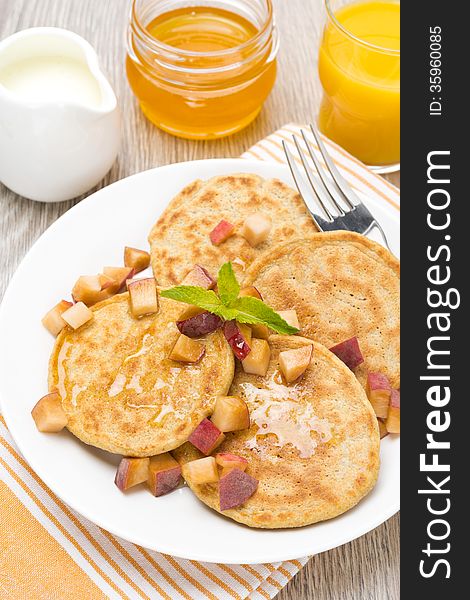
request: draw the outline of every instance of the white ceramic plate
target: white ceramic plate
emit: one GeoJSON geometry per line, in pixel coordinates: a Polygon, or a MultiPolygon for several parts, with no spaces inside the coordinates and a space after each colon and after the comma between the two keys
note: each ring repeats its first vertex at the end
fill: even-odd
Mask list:
{"type": "MultiPolygon", "coordinates": [[[[147,548],[184,558],[223,563],[253,563],[282,561],[321,552],[343,544],[371,530],[399,510],[399,439],[386,438],[381,445],[381,467],[378,485],[356,508],[333,520],[299,529],[269,531],[249,529],[217,514],[198,501],[186,487],[164,497],[155,498],[142,486],[123,495],[112,483],[119,457],[85,446],[66,431],[56,435],[41,434],[36,429],[29,412],[37,400],[47,392],[46,378],[48,358],[54,341],[41,324],[41,317],[61,298],[67,296],[79,274],[97,272],[105,265],[121,265],[124,245],[146,248],[148,231],[171,199],[184,185],[195,179],[235,172],[253,172],[265,177],[277,177],[293,185],[288,169],[282,165],[229,159],[181,163],[147,171],[120,181],[94,194],[71,209],[53,224],[34,245],[13,277],[0,310],[0,396],[2,412],[9,428],[24,457],[43,480],[63,501],[90,520],[114,534],[147,548]]],[[[384,227],[395,251],[399,248],[399,217],[397,212],[386,204],[369,203],[370,208],[384,227]]]]}

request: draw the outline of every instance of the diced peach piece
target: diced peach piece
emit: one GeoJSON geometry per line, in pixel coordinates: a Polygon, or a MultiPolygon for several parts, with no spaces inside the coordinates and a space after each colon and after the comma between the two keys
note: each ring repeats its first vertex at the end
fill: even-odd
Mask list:
{"type": "Polygon", "coordinates": [[[270,330],[266,325],[262,324],[254,324],[250,325],[252,332],[252,337],[260,339],[268,340],[271,334],[270,330]]]}
{"type": "Polygon", "coordinates": [[[210,456],[207,457],[188,462],[183,467],[183,475],[185,479],[193,484],[199,484],[199,485],[218,482],[219,476],[216,462],[214,457],[210,456]]]}
{"type": "Polygon", "coordinates": [[[236,468],[245,471],[248,465],[248,461],[243,457],[229,453],[217,453],[215,456],[216,463],[224,469],[229,469],[236,468]]]}
{"type": "Polygon", "coordinates": [[[103,268],[103,274],[113,280],[117,291],[124,289],[126,285],[126,281],[133,278],[135,274],[134,268],[128,267],[108,267],[103,268]]]}
{"type": "Polygon", "coordinates": [[[114,295],[118,290],[116,282],[108,276],[101,274],[87,276],[89,275],[80,276],[72,289],[72,296],[76,302],[82,302],[88,306],[90,306],[107,299],[114,295]]]}
{"type": "Polygon", "coordinates": [[[123,457],[121,460],[117,470],[114,483],[121,491],[125,491],[129,488],[147,481],[149,464],[149,458],[133,458],[123,457]]]}
{"type": "Polygon", "coordinates": [[[234,231],[234,225],[230,223],[225,220],[221,220],[210,233],[210,237],[211,241],[214,245],[218,246],[228,239],[232,235],[234,231]]]}
{"type": "Polygon", "coordinates": [[[385,423],[388,433],[400,434],[400,392],[397,390],[392,390],[391,394],[389,412],[385,423]]]}
{"type": "Polygon", "coordinates": [[[220,510],[223,511],[238,507],[245,503],[257,490],[259,481],[254,478],[245,472],[238,469],[233,469],[221,478],[219,484],[219,494],[220,510]]]}
{"type": "Polygon", "coordinates": [[[251,215],[245,220],[240,234],[247,240],[252,247],[256,247],[267,239],[272,227],[272,221],[270,217],[262,213],[256,213],[251,215]]]}
{"type": "MultiPolygon", "coordinates": [[[[236,321],[227,321],[224,325],[224,334],[236,357],[240,360],[244,360],[248,356],[251,351],[251,347],[241,331],[240,326],[236,321]]],[[[244,333],[248,333],[246,329],[244,333]]]]}
{"type": "Polygon", "coordinates": [[[302,347],[281,352],[279,355],[279,364],[281,372],[288,383],[292,383],[304,374],[311,362],[313,350],[313,345],[307,345],[302,347]]]}
{"type": "Polygon", "coordinates": [[[95,304],[97,296],[102,290],[100,279],[98,274],[96,275],[84,275],[79,277],[72,289],[72,297],[76,302],[81,301],[88,305],[95,304]]]}
{"type": "Polygon", "coordinates": [[[32,410],[31,414],[35,422],[37,429],[42,432],[52,433],[56,433],[62,430],[67,424],[68,418],[62,407],[62,403],[60,395],[56,392],[53,392],[46,395],[39,400],[32,410]]]}
{"type": "Polygon", "coordinates": [[[387,377],[380,373],[368,373],[367,379],[366,390],[368,398],[374,409],[376,416],[385,419],[388,415],[391,392],[391,386],[387,377]]]}
{"type": "Polygon", "coordinates": [[[262,339],[253,338],[251,342],[251,351],[248,355],[242,362],[243,369],[247,373],[257,375],[264,377],[268,370],[271,354],[270,348],[267,341],[262,339]]]}
{"type": "Polygon", "coordinates": [[[62,314],[62,318],[68,325],[74,329],[77,329],[89,321],[93,318],[93,312],[82,302],[78,302],[73,305],[62,314]]]}
{"type": "Polygon", "coordinates": [[[131,313],[132,311],[133,316],[138,317],[150,314],[157,313],[159,309],[159,305],[157,291],[156,282],[154,278],[147,278],[143,279],[135,279],[128,283],[128,289],[130,297],[131,313]]]}
{"type": "Polygon", "coordinates": [[[196,363],[205,355],[205,347],[203,342],[189,338],[185,335],[181,334],[178,338],[169,356],[170,360],[188,363],[196,363]]]}
{"type": "Polygon", "coordinates": [[[240,290],[239,296],[242,297],[252,297],[256,298],[260,300],[264,300],[263,299],[261,294],[256,287],[252,286],[250,287],[244,288],[240,290]]]}
{"type": "Polygon", "coordinates": [[[287,324],[300,330],[300,326],[298,318],[297,313],[296,311],[292,309],[293,310],[279,311],[278,310],[278,314],[287,322],[287,324]]]}
{"type": "Polygon", "coordinates": [[[66,323],[62,317],[62,314],[69,308],[73,306],[73,303],[65,300],[61,300],[56,306],[46,313],[42,320],[42,323],[44,326],[52,335],[57,336],[60,332],[66,325],[66,323]]]}
{"type": "Polygon", "coordinates": [[[191,338],[198,338],[213,332],[222,327],[223,323],[222,319],[216,315],[207,312],[203,312],[184,320],[177,321],[176,325],[181,333],[191,338]]]}
{"type": "Polygon", "coordinates": [[[150,254],[146,251],[126,246],[124,249],[124,263],[125,267],[134,269],[135,273],[138,273],[144,270],[149,266],[150,262],[150,254]]]}
{"type": "Polygon", "coordinates": [[[201,266],[196,264],[192,269],[186,276],[181,283],[180,285],[201,287],[207,290],[215,288],[216,281],[209,273],[205,268],[201,266]]]}
{"type": "Polygon", "coordinates": [[[233,396],[225,396],[217,398],[215,405],[214,411],[211,417],[212,423],[222,432],[237,431],[250,428],[250,418],[248,406],[241,398],[233,396]]]}
{"type": "Polygon", "coordinates": [[[148,475],[147,482],[152,494],[157,497],[164,495],[174,490],[180,484],[181,478],[181,468],[178,462],[174,459],[172,455],[168,453],[164,453],[151,458],[148,470],[148,475]]]}
{"type": "Polygon", "coordinates": [[[104,273],[98,275],[101,286],[101,290],[112,290],[113,295],[119,289],[118,286],[118,282],[116,282],[114,278],[113,278],[109,275],[108,275],[104,273]]]}
{"type": "Polygon", "coordinates": [[[364,359],[360,349],[357,337],[353,337],[338,344],[329,349],[352,370],[364,362],[364,359]]]}
{"type": "Polygon", "coordinates": [[[225,436],[209,419],[205,418],[197,427],[190,436],[188,441],[204,454],[208,455],[223,442],[225,436]]]}
{"type": "Polygon", "coordinates": [[[379,419],[381,418],[377,419],[379,428],[380,439],[382,439],[388,435],[388,433],[385,422],[381,419],[379,419]]]}

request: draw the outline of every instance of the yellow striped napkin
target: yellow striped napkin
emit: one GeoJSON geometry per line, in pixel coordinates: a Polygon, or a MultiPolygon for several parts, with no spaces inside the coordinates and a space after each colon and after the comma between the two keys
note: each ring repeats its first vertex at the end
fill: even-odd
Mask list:
{"type": "MultiPolygon", "coordinates": [[[[345,178],[352,187],[379,201],[384,201],[399,211],[400,207],[400,193],[399,189],[383,178],[369,170],[365,165],[330,140],[323,137],[324,142],[331,156],[345,178]]],[[[245,158],[282,163],[286,163],[282,143],[286,142],[296,157],[297,153],[292,138],[293,133],[300,137],[301,125],[289,124],[259,142],[241,156],[245,158]]],[[[316,150],[317,146],[313,137],[306,127],[303,127],[312,145],[316,150]]],[[[300,165],[300,159],[297,159],[300,165]]]]}
{"type": "MultiPolygon", "coordinates": [[[[145,549],[112,535],[74,512],[49,490],[20,455],[3,420],[0,416],[0,597],[15,600],[29,599],[34,600],[95,600],[109,598],[117,599],[186,600],[259,600],[273,598],[301,568],[307,562],[307,558],[272,564],[246,565],[231,565],[211,564],[179,559],[145,549]]],[[[351,185],[399,209],[399,191],[335,145],[328,141],[329,151],[351,185]]],[[[249,149],[243,157],[268,161],[285,162],[281,143],[283,139],[291,144],[291,134],[300,131],[297,125],[288,125],[249,149]]]]}

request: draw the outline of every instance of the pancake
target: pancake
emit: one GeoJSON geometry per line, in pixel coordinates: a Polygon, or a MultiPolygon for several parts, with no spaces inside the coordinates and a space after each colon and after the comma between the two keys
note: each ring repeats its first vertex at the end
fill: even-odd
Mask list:
{"type": "Polygon", "coordinates": [[[160,297],[160,312],[136,320],[130,312],[127,292],[93,306],[94,319],[74,332],[68,327],[59,334],[50,360],[49,385],[51,390],[57,389],[61,397],[63,407],[68,416],[68,429],[83,442],[111,452],[128,456],[150,456],[170,450],[182,444],[201,420],[212,412],[216,396],[227,392],[233,379],[234,365],[233,354],[220,330],[204,338],[206,353],[196,365],[186,365],[172,361],[167,358],[179,334],[175,322],[185,308],[179,303],[160,297]]]}
{"type": "Polygon", "coordinates": [[[197,180],[189,185],[173,199],[153,228],[149,236],[153,271],[158,282],[163,286],[179,284],[194,264],[201,263],[214,277],[222,263],[233,260],[235,271],[239,274],[243,272],[244,264],[248,265],[260,255],[277,243],[300,236],[307,236],[317,231],[310,216],[297,192],[278,180],[265,180],[255,174],[235,174],[215,177],[207,181],[197,180]],[[267,240],[255,249],[238,233],[246,217],[256,212],[261,212],[272,217],[273,227],[267,240]],[[217,248],[211,243],[209,235],[212,230],[223,218],[235,226],[235,234],[217,248]]]}
{"type": "MultiPolygon", "coordinates": [[[[226,434],[226,438],[216,452],[228,452],[245,457],[248,461],[247,473],[259,480],[259,486],[254,495],[241,507],[224,511],[223,515],[252,527],[267,528],[299,527],[332,518],[352,508],[372,489],[377,480],[379,464],[379,435],[376,417],[362,387],[349,369],[322,345],[300,337],[275,335],[269,339],[272,353],[268,374],[265,378],[247,374],[238,366],[229,394],[243,397],[249,406],[252,425],[250,430],[226,434]],[[312,362],[301,380],[288,386],[283,384],[278,368],[279,351],[301,347],[307,344],[314,344],[312,362]]],[[[189,482],[190,487],[200,500],[219,512],[218,484],[193,485],[189,482]]],[[[181,464],[203,456],[188,442],[173,453],[181,464]]]]}
{"type": "Polygon", "coordinates": [[[380,245],[356,233],[343,231],[328,233],[320,233],[279,245],[270,252],[264,254],[246,271],[244,284],[257,287],[263,296],[264,301],[276,310],[296,309],[298,315],[302,334],[319,342],[329,348],[356,335],[365,361],[354,371],[364,386],[368,372],[379,372],[388,376],[393,387],[400,388],[400,272],[399,261],[380,245]]]}

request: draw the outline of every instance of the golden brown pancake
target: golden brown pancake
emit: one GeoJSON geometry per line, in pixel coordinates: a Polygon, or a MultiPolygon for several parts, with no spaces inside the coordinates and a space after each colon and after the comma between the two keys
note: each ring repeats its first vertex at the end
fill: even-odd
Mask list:
{"type": "Polygon", "coordinates": [[[207,181],[198,180],[190,184],[172,200],[149,234],[149,241],[151,246],[152,266],[157,281],[163,286],[180,283],[193,265],[199,263],[215,276],[220,266],[230,260],[238,274],[243,272],[244,265],[248,265],[260,255],[270,249],[273,245],[296,237],[309,235],[317,231],[298,193],[278,180],[265,180],[255,174],[235,174],[215,177],[207,181]],[[267,241],[254,248],[238,233],[246,217],[257,212],[261,212],[272,217],[273,228],[267,241]],[[211,231],[223,219],[235,225],[235,234],[217,247],[212,244],[209,236],[211,231]]]}
{"type": "Polygon", "coordinates": [[[234,364],[233,354],[220,330],[204,338],[205,354],[198,364],[188,365],[172,361],[167,358],[179,334],[175,323],[185,306],[161,297],[159,314],[136,319],[131,315],[127,292],[93,306],[94,319],[74,332],[68,327],[59,334],[50,360],[49,387],[59,391],[64,409],[68,416],[68,429],[84,442],[111,452],[128,456],[150,456],[170,450],[185,442],[191,432],[202,419],[212,412],[216,396],[227,392],[233,378],[234,364]]]}
{"type": "Polygon", "coordinates": [[[328,233],[320,233],[279,245],[259,258],[246,272],[244,284],[257,286],[266,302],[276,310],[296,309],[298,315],[302,334],[319,342],[329,348],[356,335],[365,361],[354,371],[363,385],[369,371],[386,374],[395,388],[400,388],[400,304],[399,261],[380,245],[356,233],[343,231],[328,233]]]}
{"type": "MultiPolygon", "coordinates": [[[[321,345],[297,336],[272,336],[269,340],[272,352],[269,370],[265,378],[247,374],[238,367],[229,393],[244,398],[250,408],[251,428],[245,431],[226,434],[226,438],[216,452],[227,452],[242,456],[248,460],[247,473],[259,480],[259,487],[253,496],[240,507],[222,512],[226,516],[252,527],[269,528],[299,527],[332,518],[348,510],[359,502],[375,486],[379,465],[379,435],[376,417],[362,387],[352,372],[335,356],[321,345]],[[288,386],[283,381],[278,369],[278,357],[280,351],[301,347],[313,343],[312,361],[303,378],[288,386]]],[[[189,482],[191,488],[201,501],[220,513],[218,484],[195,485],[189,482]]],[[[188,442],[173,453],[182,465],[203,455],[188,442]]]]}

